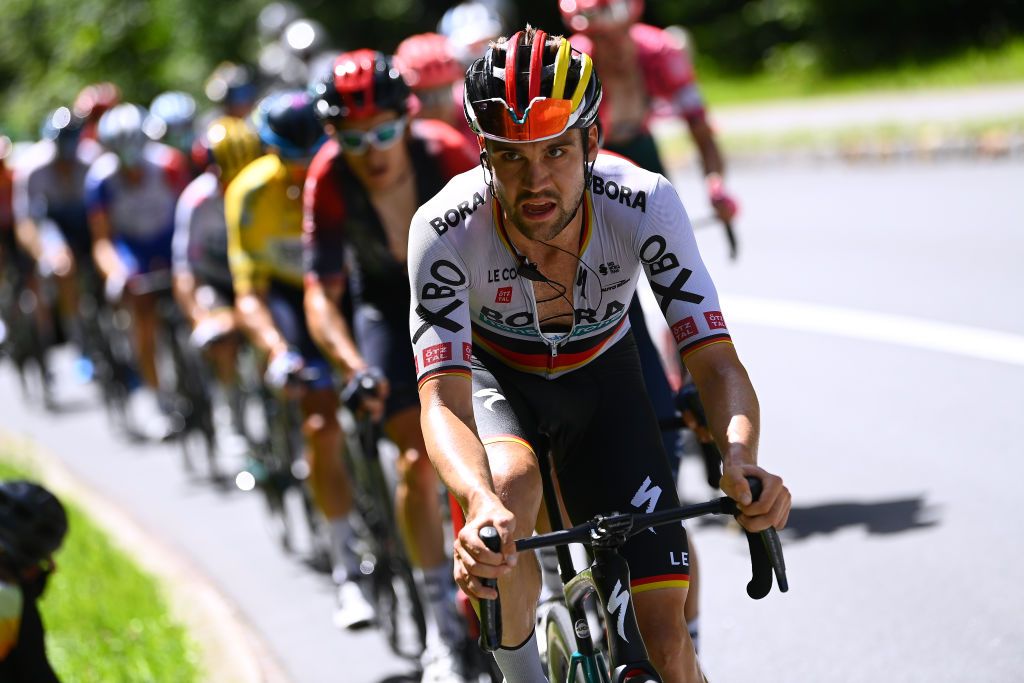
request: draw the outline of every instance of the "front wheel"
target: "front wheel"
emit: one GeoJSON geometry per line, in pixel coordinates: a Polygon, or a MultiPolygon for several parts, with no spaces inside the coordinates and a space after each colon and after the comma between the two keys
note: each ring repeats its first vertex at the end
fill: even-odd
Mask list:
{"type": "MultiPolygon", "coordinates": [[[[559,602],[550,605],[544,614],[542,632],[545,638],[545,647],[542,653],[542,663],[550,681],[574,683],[589,683],[582,666],[577,667],[572,679],[568,678],[572,670],[572,658],[577,649],[571,617],[566,607],[559,602]]],[[[607,671],[602,671],[600,680],[607,680],[607,671]]]]}

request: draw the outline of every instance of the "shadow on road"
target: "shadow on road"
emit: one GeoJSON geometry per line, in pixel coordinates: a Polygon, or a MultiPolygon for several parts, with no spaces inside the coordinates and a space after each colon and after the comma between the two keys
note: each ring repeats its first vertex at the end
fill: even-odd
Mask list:
{"type": "Polygon", "coordinates": [[[891,534],[931,527],[938,524],[934,506],[926,506],[921,497],[869,503],[835,503],[806,507],[794,507],[791,511],[785,533],[787,539],[801,540],[817,534],[833,533],[847,527],[863,525],[869,534],[891,534]]]}

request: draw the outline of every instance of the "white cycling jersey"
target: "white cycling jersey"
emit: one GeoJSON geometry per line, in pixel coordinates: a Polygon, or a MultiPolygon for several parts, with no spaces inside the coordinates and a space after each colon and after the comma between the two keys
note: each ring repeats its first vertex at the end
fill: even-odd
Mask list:
{"type": "Polygon", "coordinates": [[[730,340],[715,289],[698,252],[689,218],[674,188],[663,176],[648,172],[619,157],[602,153],[597,159],[585,202],[578,270],[572,293],[575,321],[569,333],[547,334],[538,327],[533,282],[517,275],[518,256],[509,241],[500,207],[490,194],[481,168],[459,175],[416,213],[411,224],[408,263],[411,287],[410,328],[419,383],[439,374],[468,373],[474,346],[511,367],[552,379],[589,363],[629,332],[628,311],[642,265],[683,357],[707,345],[730,340]]]}

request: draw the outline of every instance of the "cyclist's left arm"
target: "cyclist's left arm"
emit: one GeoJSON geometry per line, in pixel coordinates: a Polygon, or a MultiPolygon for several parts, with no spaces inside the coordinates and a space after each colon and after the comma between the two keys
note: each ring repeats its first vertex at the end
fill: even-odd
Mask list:
{"type": "Polygon", "coordinates": [[[635,247],[662,311],[671,330],[684,363],[693,376],[704,405],[711,431],[723,455],[725,466],[722,489],[741,504],[741,524],[753,531],[785,524],[789,509],[789,494],[779,478],[757,467],[759,416],[757,398],[746,372],[736,355],[714,285],[700,256],[687,214],[675,190],[667,180],[660,176],[657,185],[647,203],[646,215],[637,232],[635,247]],[[764,493],[758,503],[748,504],[750,493],[744,474],[754,474],[765,481],[764,493]]]}

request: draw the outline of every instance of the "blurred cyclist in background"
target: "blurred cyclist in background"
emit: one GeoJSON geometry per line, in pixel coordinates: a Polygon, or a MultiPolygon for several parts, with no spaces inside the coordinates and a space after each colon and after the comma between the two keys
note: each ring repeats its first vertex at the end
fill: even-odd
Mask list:
{"type": "Polygon", "coordinates": [[[427,647],[422,658],[424,683],[464,682],[459,651],[466,639],[451,599],[455,588],[444,548],[438,479],[427,457],[420,428],[416,376],[406,322],[410,303],[406,271],[408,232],[413,213],[456,175],[477,166],[477,151],[450,126],[436,119],[410,120],[418,104],[388,56],[366,49],[342,54],[315,89],[317,110],[332,137],[315,157],[305,184],[306,277],[305,306],[313,337],[348,381],[367,374],[379,379],[376,397],[364,406],[377,418],[383,417],[386,434],[399,447],[399,479],[395,497],[396,516],[423,595],[428,628],[427,647]],[[347,284],[354,300],[354,336],[339,308],[347,284]]]}
{"type": "MultiPolygon", "coordinates": [[[[63,328],[70,339],[84,352],[79,315],[79,285],[76,276],[78,267],[92,268],[91,241],[85,201],[85,179],[89,166],[80,143],[83,122],[66,107],[61,107],[46,115],[41,128],[41,140],[31,148],[15,174],[14,207],[18,240],[37,265],[37,271],[44,276],[53,276],[57,281],[59,308],[63,328]]],[[[83,353],[79,369],[84,377],[89,376],[88,362],[83,353]]]]}
{"type": "Polygon", "coordinates": [[[228,242],[224,200],[224,190],[243,168],[262,154],[261,143],[255,131],[243,120],[225,116],[214,121],[201,138],[203,147],[209,153],[210,167],[186,187],[177,202],[173,243],[173,282],[175,298],[192,327],[191,339],[197,347],[207,350],[217,381],[214,399],[219,439],[225,434],[222,427],[229,427],[234,436],[242,436],[241,406],[242,400],[238,383],[236,361],[239,325],[234,308],[235,299],[228,259],[228,242]],[[221,406],[229,406],[230,419],[225,423],[221,406]]]}
{"type": "Polygon", "coordinates": [[[462,111],[461,100],[456,101],[453,90],[462,91],[455,85],[463,83],[464,67],[454,58],[448,38],[436,33],[425,33],[411,36],[400,43],[394,56],[394,63],[405,82],[419,101],[418,118],[441,120],[455,128],[462,127],[468,132],[475,147],[475,137],[469,129],[462,111]]]}
{"type": "Polygon", "coordinates": [[[362,592],[358,558],[351,546],[353,532],[349,517],[353,503],[348,476],[342,458],[343,434],[337,418],[339,399],[330,369],[310,335],[303,305],[302,189],[309,163],[326,138],[308,94],[302,91],[282,91],[265,97],[254,112],[257,133],[269,152],[245,167],[228,186],[225,195],[229,258],[240,324],[254,346],[267,357],[266,385],[279,392],[296,383],[301,370],[312,370],[317,376],[306,379],[300,399],[306,460],[310,469],[308,484],[316,505],[328,522],[332,543],[333,577],[338,586],[338,604],[333,618],[339,627],[352,628],[368,625],[375,617],[373,608],[362,592]]]}
{"type": "MultiPolygon", "coordinates": [[[[99,142],[108,150],[91,165],[86,177],[86,197],[95,265],[103,278],[107,300],[125,306],[132,316],[136,355],[144,388],[135,395],[164,412],[168,412],[160,390],[156,359],[156,336],[158,324],[155,293],[134,291],[139,276],[170,271],[175,204],[188,181],[186,159],[177,149],[149,140],[143,129],[147,111],[135,104],[121,104],[104,114],[99,123],[99,142]]],[[[170,432],[170,424],[143,423],[150,438],[165,438],[170,432]]]]}
{"type": "Polygon", "coordinates": [[[115,84],[108,82],[102,82],[85,86],[77,95],[71,110],[75,116],[83,119],[82,142],[82,153],[90,164],[104,151],[98,142],[98,123],[103,114],[121,102],[121,91],[115,84]]]}
{"type": "Polygon", "coordinates": [[[447,10],[438,24],[437,32],[449,39],[453,55],[463,65],[463,70],[484,54],[490,42],[503,35],[505,27],[515,24],[514,17],[510,16],[512,9],[509,4],[503,0],[470,0],[454,6],[447,10]]]}
{"type": "Polygon", "coordinates": [[[223,115],[238,118],[244,118],[249,115],[256,101],[258,91],[252,71],[248,67],[230,62],[223,62],[215,68],[203,87],[207,98],[220,109],[214,112],[213,118],[223,115]]]}
{"type": "Polygon", "coordinates": [[[193,97],[187,93],[178,91],[168,91],[159,95],[152,101],[144,127],[145,132],[151,139],[165,144],[179,151],[189,162],[190,178],[196,177],[205,169],[206,161],[201,155],[193,155],[193,145],[196,140],[195,129],[196,103],[193,97]]]}
{"type": "Polygon", "coordinates": [[[10,682],[55,683],[59,680],[47,660],[44,628],[37,604],[55,567],[52,556],[61,546],[68,528],[66,512],[59,500],[43,487],[29,481],[8,481],[0,483],[0,681],[10,682]]]}

